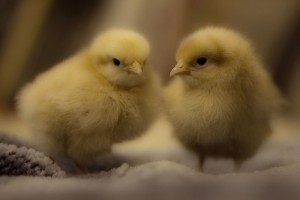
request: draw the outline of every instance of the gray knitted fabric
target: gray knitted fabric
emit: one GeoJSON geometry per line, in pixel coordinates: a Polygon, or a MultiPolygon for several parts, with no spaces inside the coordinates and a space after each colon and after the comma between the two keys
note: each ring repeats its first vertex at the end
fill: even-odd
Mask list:
{"type": "Polygon", "coordinates": [[[65,176],[65,172],[58,167],[50,158],[44,155],[44,154],[33,149],[22,145],[22,141],[20,141],[3,133],[0,133],[1,137],[0,138],[0,175],[4,175],[13,176],[19,175],[42,176],[49,176],[60,177],[65,176]]]}

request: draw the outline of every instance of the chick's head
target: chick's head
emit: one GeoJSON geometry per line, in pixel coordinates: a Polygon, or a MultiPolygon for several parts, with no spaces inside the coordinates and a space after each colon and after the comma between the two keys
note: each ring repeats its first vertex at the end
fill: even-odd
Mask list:
{"type": "Polygon", "coordinates": [[[122,30],[109,30],[100,35],[95,39],[91,45],[90,50],[92,61],[93,68],[99,73],[105,77],[108,81],[117,86],[122,87],[129,88],[134,87],[142,83],[146,76],[148,67],[147,65],[147,61],[149,54],[149,45],[146,39],[142,36],[137,33],[132,31],[122,30]]]}
{"type": "Polygon", "coordinates": [[[170,76],[179,75],[189,86],[194,87],[207,83],[214,84],[225,83],[232,80],[235,75],[240,71],[249,67],[249,61],[253,60],[253,51],[248,41],[238,34],[225,28],[209,27],[194,33],[183,40],[178,49],[176,56],[177,63],[170,73],[170,76]]]}

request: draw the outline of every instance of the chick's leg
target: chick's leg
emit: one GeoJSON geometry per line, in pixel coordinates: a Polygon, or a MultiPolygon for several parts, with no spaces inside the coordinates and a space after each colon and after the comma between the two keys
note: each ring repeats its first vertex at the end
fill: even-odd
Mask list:
{"type": "Polygon", "coordinates": [[[234,170],[235,172],[239,172],[242,164],[242,161],[240,160],[234,160],[234,170]]]}
{"type": "Polygon", "coordinates": [[[203,154],[198,154],[198,163],[199,171],[203,171],[204,164],[205,160],[205,155],[203,154]]]}
{"type": "Polygon", "coordinates": [[[81,174],[87,174],[89,172],[87,166],[77,161],[74,161],[74,162],[76,166],[79,170],[81,174]]]}

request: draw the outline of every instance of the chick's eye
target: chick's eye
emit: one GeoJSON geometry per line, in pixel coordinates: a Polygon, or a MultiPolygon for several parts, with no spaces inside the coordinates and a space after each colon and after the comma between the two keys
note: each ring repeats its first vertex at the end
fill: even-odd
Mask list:
{"type": "Polygon", "coordinates": [[[207,60],[207,58],[205,57],[199,57],[196,61],[197,64],[202,66],[202,65],[206,64],[207,60]]]}
{"type": "Polygon", "coordinates": [[[119,60],[115,58],[113,58],[113,61],[114,65],[119,66],[121,64],[119,60]]]}

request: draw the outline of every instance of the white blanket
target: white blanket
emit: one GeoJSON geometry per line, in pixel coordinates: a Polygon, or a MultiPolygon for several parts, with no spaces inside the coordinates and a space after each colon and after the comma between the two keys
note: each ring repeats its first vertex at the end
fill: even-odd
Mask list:
{"type": "MultiPolygon", "coordinates": [[[[120,167],[85,175],[67,175],[50,159],[43,154],[33,150],[24,154],[29,148],[22,147],[22,143],[17,142],[13,139],[7,140],[2,139],[2,146],[11,143],[19,143],[9,146],[8,150],[26,155],[39,155],[30,158],[28,162],[35,160],[36,166],[43,166],[32,174],[38,176],[0,176],[0,199],[28,199],[32,200],[39,199],[47,200],[54,199],[74,200],[81,199],[170,199],[174,200],[181,199],[218,199],[231,200],[236,199],[240,200],[267,199],[300,199],[300,133],[289,134],[283,137],[271,137],[253,158],[245,162],[239,172],[233,171],[233,163],[229,160],[222,160],[208,159],[205,164],[204,171],[198,172],[196,165],[196,156],[181,147],[175,140],[163,134],[170,132],[169,127],[158,123],[155,128],[155,134],[147,134],[138,140],[114,146],[112,153],[125,161],[120,167]]],[[[3,157],[5,150],[0,146],[0,160],[8,157],[3,157]]],[[[105,165],[105,159],[100,159],[98,165],[105,165]]]]}

